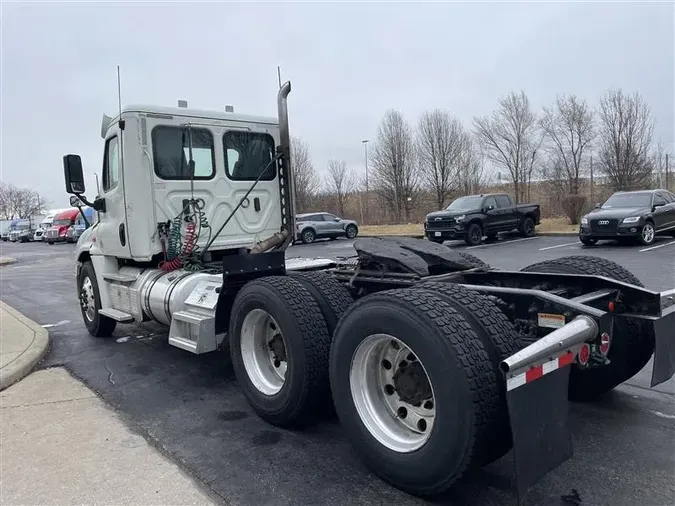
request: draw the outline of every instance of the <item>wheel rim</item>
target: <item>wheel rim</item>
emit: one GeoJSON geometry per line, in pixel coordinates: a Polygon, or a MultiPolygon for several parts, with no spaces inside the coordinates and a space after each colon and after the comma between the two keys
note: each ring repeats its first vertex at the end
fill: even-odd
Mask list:
{"type": "Polygon", "coordinates": [[[304,234],[304,238],[305,242],[312,242],[314,238],[314,234],[310,231],[306,231],[304,234]]]}
{"type": "Polygon", "coordinates": [[[531,235],[533,231],[534,227],[533,223],[530,221],[529,220],[526,224],[526,233],[527,235],[531,235]]]}
{"type": "Polygon", "coordinates": [[[347,230],[347,234],[348,238],[352,238],[356,235],[354,227],[348,227],[347,230]]]}
{"type": "Polygon", "coordinates": [[[240,342],[243,363],[249,378],[255,387],[262,393],[269,396],[277,394],[284,386],[287,369],[287,360],[285,343],[278,324],[270,314],[261,309],[254,309],[245,318],[242,325],[240,342]]]}
{"type": "Polygon", "coordinates": [[[83,281],[80,293],[81,304],[84,315],[89,322],[93,322],[96,314],[95,297],[93,286],[90,277],[86,276],[83,281]]]}
{"type": "Polygon", "coordinates": [[[654,237],[654,229],[652,225],[648,223],[646,224],[645,224],[642,230],[642,237],[644,241],[644,242],[649,243],[653,241],[654,237]]]}
{"type": "Polygon", "coordinates": [[[407,453],[417,450],[427,442],[432,431],[436,412],[436,405],[432,387],[423,365],[407,345],[398,339],[386,334],[376,334],[367,337],[355,350],[350,369],[350,385],[352,397],[359,416],[371,435],[387,448],[398,453],[407,453]]]}
{"type": "Polygon", "coordinates": [[[481,238],[481,232],[479,228],[475,227],[474,227],[471,234],[472,242],[479,242],[481,238]]]}

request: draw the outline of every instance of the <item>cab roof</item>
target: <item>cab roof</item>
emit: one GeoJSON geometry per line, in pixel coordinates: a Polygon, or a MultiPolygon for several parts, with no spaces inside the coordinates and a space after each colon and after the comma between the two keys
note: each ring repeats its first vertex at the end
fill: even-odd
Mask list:
{"type": "Polygon", "coordinates": [[[173,107],[139,104],[132,104],[122,108],[122,113],[133,113],[156,114],[195,118],[212,119],[227,121],[267,124],[270,125],[278,125],[278,119],[274,117],[248,115],[231,112],[207,110],[178,107],[173,107]]]}

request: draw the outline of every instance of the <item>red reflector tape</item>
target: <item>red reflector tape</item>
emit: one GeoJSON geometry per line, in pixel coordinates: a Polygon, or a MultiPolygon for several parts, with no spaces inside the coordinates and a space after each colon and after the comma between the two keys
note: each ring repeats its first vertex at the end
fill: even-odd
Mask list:
{"type": "Polygon", "coordinates": [[[546,362],[538,366],[531,368],[525,372],[516,375],[510,378],[507,378],[507,392],[530,382],[534,381],[551,372],[572,363],[574,359],[574,354],[571,352],[568,353],[548,362],[546,362]]]}

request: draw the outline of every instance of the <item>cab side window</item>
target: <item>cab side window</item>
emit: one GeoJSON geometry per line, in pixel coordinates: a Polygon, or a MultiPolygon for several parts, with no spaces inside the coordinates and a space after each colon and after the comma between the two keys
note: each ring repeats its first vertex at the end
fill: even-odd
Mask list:
{"type": "Polygon", "coordinates": [[[106,192],[116,187],[119,181],[119,160],[118,139],[116,136],[107,140],[106,142],[104,154],[104,162],[102,178],[102,183],[103,191],[106,192]]]}
{"type": "Polygon", "coordinates": [[[491,197],[487,197],[484,202],[484,208],[486,209],[492,206],[493,210],[497,208],[496,202],[494,197],[490,196],[491,197]]]}
{"type": "Polygon", "coordinates": [[[512,205],[511,201],[509,197],[505,195],[500,195],[496,196],[496,201],[499,208],[505,208],[512,207],[512,205]]]}

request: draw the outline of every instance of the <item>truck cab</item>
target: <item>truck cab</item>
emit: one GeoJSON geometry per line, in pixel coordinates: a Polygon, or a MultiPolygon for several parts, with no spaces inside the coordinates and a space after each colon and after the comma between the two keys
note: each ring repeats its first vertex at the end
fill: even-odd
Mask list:
{"type": "Polygon", "coordinates": [[[79,213],[78,209],[70,209],[61,212],[55,215],[50,228],[45,231],[44,238],[48,244],[52,245],[58,242],[66,242],[67,238],[67,231],[75,222],[79,213]]]}

